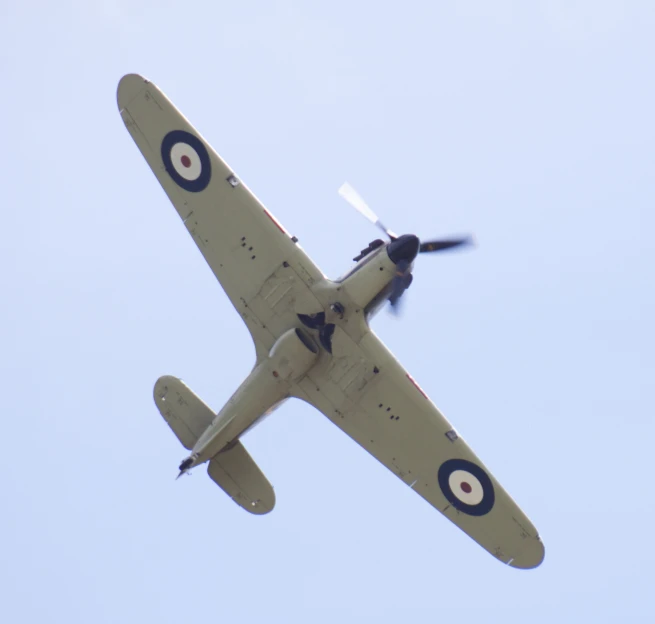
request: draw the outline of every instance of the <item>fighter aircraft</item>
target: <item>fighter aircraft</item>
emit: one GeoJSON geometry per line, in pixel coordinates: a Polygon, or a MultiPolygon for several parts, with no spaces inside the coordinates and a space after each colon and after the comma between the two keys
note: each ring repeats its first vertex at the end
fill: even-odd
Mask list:
{"type": "Polygon", "coordinates": [[[396,235],[383,224],[348,183],[339,193],[383,231],[387,240],[376,239],[355,257],[356,265],[338,281],[327,278],[292,237],[156,85],[137,74],[122,77],[117,90],[118,109],[126,127],[252,336],[257,354],[254,368],[222,409],[216,414],[179,379],[164,375],[154,385],[154,399],[160,413],[189,453],[179,466],[180,475],[208,461],[208,475],[239,505],[253,514],[268,514],[275,505],[274,489],[243,446],[241,436],[292,396],[311,404],[410,487],[500,561],[518,569],[534,568],[543,561],[545,550],[536,528],[410,375],[372,331],[368,322],[386,303],[396,307],[411,282],[413,266],[418,254],[436,252],[468,244],[467,238],[422,242],[413,234],[396,235]]]}

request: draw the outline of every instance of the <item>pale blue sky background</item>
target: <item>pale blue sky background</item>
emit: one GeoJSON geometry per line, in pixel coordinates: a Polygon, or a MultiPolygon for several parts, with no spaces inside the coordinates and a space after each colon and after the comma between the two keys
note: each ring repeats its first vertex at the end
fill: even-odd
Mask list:
{"type": "Polygon", "coordinates": [[[8,2],[0,3],[3,141],[0,339],[2,362],[0,621],[21,623],[340,622],[648,622],[653,615],[654,417],[653,218],[655,4],[649,1],[575,1],[237,2],[8,2]],[[537,571],[517,571],[501,565],[309,406],[290,402],[245,439],[246,444],[277,490],[277,508],[267,517],[251,517],[231,502],[201,471],[175,483],[176,467],[186,453],[157,413],[150,391],[160,374],[177,374],[218,410],[253,364],[254,351],[244,328],[126,131],[115,107],[115,88],[122,74],[136,71],[157,83],[331,277],[339,276],[377,232],[335,194],[343,180],[350,180],[392,229],[426,237],[472,231],[480,244],[474,252],[420,258],[400,322],[383,312],[373,323],[376,330],[531,518],[546,543],[546,561],[537,571]]]}

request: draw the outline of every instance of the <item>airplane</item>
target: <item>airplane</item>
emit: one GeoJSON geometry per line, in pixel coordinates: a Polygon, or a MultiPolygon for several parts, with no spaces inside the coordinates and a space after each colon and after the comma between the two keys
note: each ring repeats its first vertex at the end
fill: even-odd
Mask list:
{"type": "Polygon", "coordinates": [[[309,403],[498,560],[516,569],[530,569],[541,565],[546,551],[536,528],[416,382],[370,328],[370,320],[388,302],[395,310],[411,282],[414,263],[419,254],[446,250],[471,243],[468,238],[421,242],[414,234],[397,235],[387,228],[348,183],[341,187],[340,194],[384,232],[388,240],[376,239],[354,258],[356,265],[339,280],[328,279],[287,231],[156,85],[138,74],[127,74],[118,82],[117,101],[122,120],[223,289],[251,333],[257,358],[252,370],[219,413],[209,408],[181,379],[165,375],[156,381],[152,395],[158,410],[189,454],[179,466],[179,476],[206,462],[209,477],[240,506],[252,514],[266,514],[275,507],[274,489],[242,444],[241,437],[287,400],[294,397],[309,403]]]}

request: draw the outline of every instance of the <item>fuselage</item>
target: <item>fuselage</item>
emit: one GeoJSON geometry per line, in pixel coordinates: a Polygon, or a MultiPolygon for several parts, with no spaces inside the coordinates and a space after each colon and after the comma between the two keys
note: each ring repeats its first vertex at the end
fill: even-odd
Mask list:
{"type": "Polygon", "coordinates": [[[337,280],[322,279],[309,290],[321,308],[297,313],[298,324],[287,331],[275,344],[268,355],[259,360],[250,374],[216,417],[212,424],[198,440],[189,458],[180,467],[185,470],[208,460],[223,449],[228,448],[242,435],[266,417],[289,396],[291,386],[297,376],[306,374],[325,351],[332,355],[332,336],[337,326],[358,343],[369,330],[369,321],[382,308],[389,296],[399,263],[405,263],[405,271],[410,274],[418,248],[418,239],[411,235],[405,235],[387,243],[369,246],[370,251],[362,255],[355,266],[337,280]],[[281,365],[290,371],[283,375],[281,365]]]}

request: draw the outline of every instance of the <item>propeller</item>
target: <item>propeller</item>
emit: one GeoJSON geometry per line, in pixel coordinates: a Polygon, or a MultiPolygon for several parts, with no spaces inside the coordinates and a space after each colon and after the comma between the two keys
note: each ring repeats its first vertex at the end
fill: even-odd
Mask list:
{"type": "Polygon", "coordinates": [[[391,291],[388,299],[392,310],[395,314],[399,314],[399,302],[402,296],[412,282],[411,265],[418,253],[428,253],[445,251],[460,247],[473,245],[473,239],[469,236],[435,240],[422,242],[414,235],[407,235],[399,236],[384,225],[359,194],[347,181],[339,189],[338,193],[352,206],[387,235],[391,241],[387,246],[387,252],[389,256],[396,265],[396,272],[391,283],[391,291]]]}
{"type": "Polygon", "coordinates": [[[370,208],[356,190],[346,181],[339,189],[338,192],[345,200],[366,218],[379,228],[392,240],[396,239],[397,235],[384,225],[377,216],[370,208]]]}

